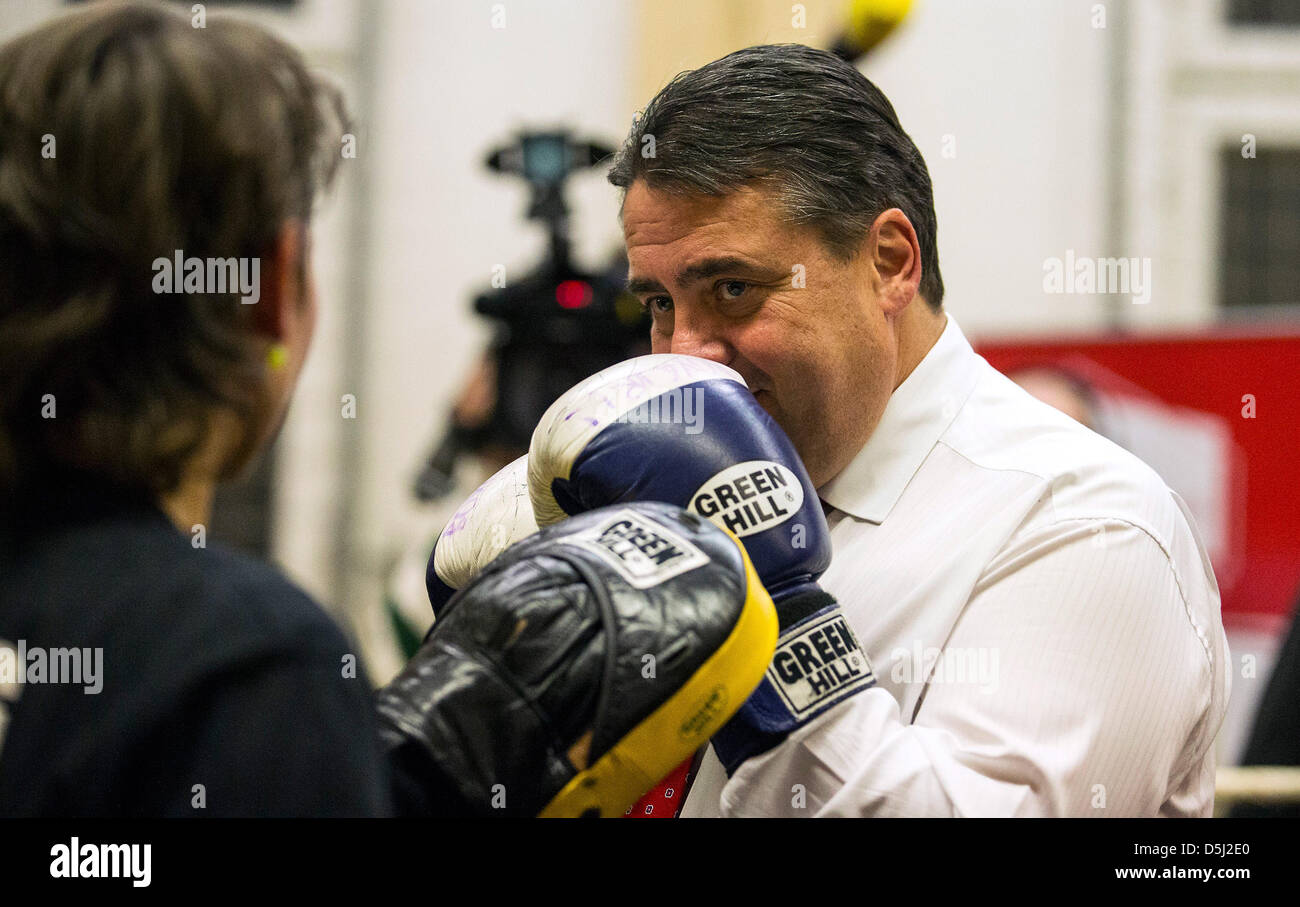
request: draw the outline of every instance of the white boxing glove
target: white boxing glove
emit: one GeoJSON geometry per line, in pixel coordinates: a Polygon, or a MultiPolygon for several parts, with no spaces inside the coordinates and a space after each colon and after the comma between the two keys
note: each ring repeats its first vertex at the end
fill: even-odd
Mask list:
{"type": "Polygon", "coordinates": [[[426,570],[426,585],[435,616],[453,595],[477,576],[484,567],[512,545],[538,531],[529,496],[527,476],[527,454],[512,462],[479,486],[462,504],[438,536],[426,570]]]}

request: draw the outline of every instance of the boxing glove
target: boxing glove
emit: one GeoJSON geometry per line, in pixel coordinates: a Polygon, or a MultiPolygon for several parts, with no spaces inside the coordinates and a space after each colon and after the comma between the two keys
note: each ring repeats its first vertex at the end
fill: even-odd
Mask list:
{"type": "Polygon", "coordinates": [[[695,357],[661,354],[626,360],[576,385],[550,407],[533,433],[528,460],[529,492],[538,524],[544,526],[574,513],[619,502],[655,500],[677,504],[735,533],[742,540],[776,606],[782,633],[773,665],[757,692],[713,744],[729,773],[745,760],[780,743],[789,733],[850,696],[875,684],[872,670],[837,602],[815,582],[831,561],[829,531],[815,489],[789,439],[748,390],[741,376],[725,365],[695,357]]]}
{"type": "Polygon", "coordinates": [[[634,503],[590,512],[542,531],[510,548],[449,600],[424,645],[395,680],[376,694],[381,734],[392,767],[400,812],[417,815],[619,816],[674,765],[698,748],[739,708],[764,675],[778,634],[773,606],[739,540],[680,508],[656,503],[634,503]]]}
{"type": "Polygon", "coordinates": [[[601,371],[564,394],[548,409],[533,433],[528,460],[528,486],[537,523],[543,526],[590,509],[624,501],[656,500],[677,504],[740,536],[774,600],[815,588],[815,579],[828,567],[831,553],[828,532],[815,490],[789,439],[751,394],[740,375],[724,365],[696,357],[660,353],[631,359],[601,371]]]}
{"type": "Polygon", "coordinates": [[[512,545],[537,531],[527,487],[527,456],[517,459],[493,475],[468,496],[448,522],[436,540],[426,568],[426,588],[436,618],[455,592],[470,582],[480,570],[512,545]]]}

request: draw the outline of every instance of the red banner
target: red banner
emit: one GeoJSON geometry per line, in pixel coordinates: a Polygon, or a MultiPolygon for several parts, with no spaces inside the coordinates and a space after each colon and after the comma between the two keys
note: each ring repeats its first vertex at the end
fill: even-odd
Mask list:
{"type": "Polygon", "coordinates": [[[1210,552],[1220,586],[1225,626],[1274,630],[1290,614],[1300,592],[1300,377],[1300,332],[1268,335],[1220,331],[1185,335],[1127,335],[1043,341],[981,341],[975,347],[994,367],[1126,448],[1152,466],[1187,503],[1210,552]]]}

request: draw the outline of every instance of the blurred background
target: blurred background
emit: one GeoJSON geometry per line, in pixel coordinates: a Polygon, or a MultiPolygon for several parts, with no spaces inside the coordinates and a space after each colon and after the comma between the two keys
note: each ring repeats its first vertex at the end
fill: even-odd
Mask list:
{"type": "MultiPolygon", "coordinates": [[[[947,308],[992,364],[1149,461],[1189,503],[1215,560],[1236,671],[1220,761],[1239,761],[1300,589],[1300,482],[1294,466],[1300,416],[1300,0],[859,0],[281,0],[203,5],[210,14],[234,11],[283,34],[343,87],[356,121],[356,148],[316,225],[316,271],[323,319],[287,425],[274,450],[244,482],[222,491],[211,535],[275,561],[352,630],[377,682],[388,679],[429,623],[423,564],[434,537],[463,495],[519,452],[519,423],[530,427],[551,397],[608,361],[639,352],[644,330],[622,298],[618,198],[597,161],[625,136],[633,115],[671,76],[753,43],[796,42],[843,49],[888,96],[926,159],[934,182],[947,308]]],[[[0,40],[67,7],[57,0],[0,0],[0,40]]]]}

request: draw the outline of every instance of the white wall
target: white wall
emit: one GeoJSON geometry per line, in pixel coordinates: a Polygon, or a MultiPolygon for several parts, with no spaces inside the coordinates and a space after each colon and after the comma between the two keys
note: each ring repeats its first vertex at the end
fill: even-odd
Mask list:
{"type": "MultiPolygon", "coordinates": [[[[363,640],[383,631],[379,608],[381,579],[402,547],[423,536],[408,491],[414,474],[459,387],[487,337],[483,321],[469,311],[473,295],[488,286],[494,264],[505,264],[507,277],[520,276],[543,254],[542,227],[523,222],[527,193],[521,180],[490,174],[481,163],[487,152],[523,127],[570,126],[582,136],[615,143],[626,133],[630,117],[627,56],[631,38],[627,11],[622,4],[557,0],[505,3],[505,28],[493,28],[494,4],[472,0],[450,3],[391,0],[374,5],[378,24],[374,103],[360,148],[370,169],[366,206],[372,229],[365,280],[366,310],[361,335],[346,342],[364,344],[359,387],[342,389],[358,396],[357,419],[345,427],[345,438],[360,445],[359,472],[348,476],[357,505],[347,530],[351,543],[344,596],[349,608],[362,615],[363,640]]],[[[622,241],[617,222],[617,197],[598,168],[571,181],[576,255],[587,264],[602,260],[622,241]]],[[[387,673],[379,647],[369,646],[376,674],[387,673]]]]}
{"type": "Polygon", "coordinates": [[[1024,0],[916,0],[910,18],[863,62],[862,69],[890,98],[904,127],[924,155],[933,179],[946,306],[968,334],[1027,332],[1098,327],[1105,323],[1105,301],[1095,296],[1048,295],[1043,292],[1043,260],[1075,249],[1079,255],[1109,255],[1105,245],[1108,89],[1105,46],[1111,31],[1091,26],[1091,3],[1074,0],[1029,3],[1024,0]],[[955,156],[944,156],[945,135],[955,140],[955,156]]]}

